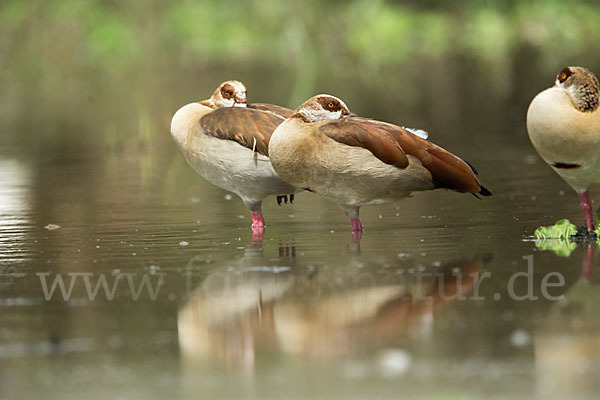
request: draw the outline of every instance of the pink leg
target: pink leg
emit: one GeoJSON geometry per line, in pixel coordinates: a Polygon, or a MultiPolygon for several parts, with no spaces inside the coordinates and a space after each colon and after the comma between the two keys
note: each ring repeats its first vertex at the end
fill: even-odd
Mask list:
{"type": "Polygon", "coordinates": [[[290,202],[290,204],[293,204],[294,200],[294,194],[290,194],[289,196],[290,202]]]}
{"type": "Polygon", "coordinates": [[[355,217],[350,219],[352,226],[352,230],[353,232],[356,231],[362,232],[363,230],[362,224],[361,223],[359,217],[355,217]]]}
{"type": "Polygon", "coordinates": [[[588,193],[584,191],[584,193],[579,194],[581,208],[585,216],[588,230],[593,231],[594,229],[594,221],[592,203],[588,193]]]}
{"type": "Polygon", "coordinates": [[[582,263],[582,278],[585,280],[589,280],[592,274],[593,270],[594,251],[594,247],[590,245],[591,246],[588,246],[586,250],[586,254],[582,263]]]}
{"type": "MultiPolygon", "coordinates": [[[[353,244],[360,244],[360,242],[363,232],[362,230],[354,231],[353,229],[352,233],[351,242],[353,244]]],[[[360,248],[358,248],[358,249],[360,253],[360,248]]]]}
{"type": "Polygon", "coordinates": [[[251,212],[252,220],[252,228],[264,228],[265,224],[264,219],[261,212],[251,212]]]}
{"type": "Polygon", "coordinates": [[[262,242],[264,238],[265,228],[263,227],[254,227],[253,225],[252,229],[253,235],[253,244],[257,244],[262,243],[262,242]]]}

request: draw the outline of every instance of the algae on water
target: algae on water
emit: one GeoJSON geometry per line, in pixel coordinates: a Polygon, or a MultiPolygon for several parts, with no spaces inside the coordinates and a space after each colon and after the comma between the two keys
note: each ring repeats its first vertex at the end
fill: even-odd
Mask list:
{"type": "Polygon", "coordinates": [[[540,240],[547,239],[569,239],[573,236],[577,234],[577,227],[573,224],[567,219],[558,220],[554,225],[546,227],[545,226],[541,226],[536,229],[535,234],[536,239],[540,240]]]}
{"type": "Polygon", "coordinates": [[[564,257],[569,257],[573,251],[577,248],[577,243],[572,241],[568,239],[543,239],[536,242],[535,245],[537,248],[543,251],[553,251],[557,256],[564,257]]]}
{"type": "MultiPolygon", "coordinates": [[[[554,251],[558,256],[569,257],[576,248],[578,244],[573,239],[578,233],[577,227],[567,219],[558,220],[553,226],[539,226],[534,233],[537,240],[535,244],[537,248],[544,251],[547,250],[554,251]]],[[[600,228],[595,229],[596,238],[600,238],[600,228]]],[[[600,247],[600,240],[597,245],[600,247]]],[[[599,226],[598,222],[595,226],[599,226]]],[[[600,209],[598,211],[600,214],[600,209]]]]}
{"type": "Polygon", "coordinates": [[[538,227],[535,232],[535,236],[538,240],[535,244],[537,248],[543,251],[547,250],[554,251],[558,256],[565,257],[569,257],[576,248],[577,244],[571,240],[571,237],[577,234],[577,227],[567,219],[563,219],[558,221],[552,226],[547,227],[543,226],[538,227]]]}

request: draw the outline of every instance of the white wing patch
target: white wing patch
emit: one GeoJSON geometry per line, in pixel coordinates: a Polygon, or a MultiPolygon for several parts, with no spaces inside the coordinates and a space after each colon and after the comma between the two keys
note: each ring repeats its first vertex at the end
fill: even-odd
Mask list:
{"type": "Polygon", "coordinates": [[[408,128],[409,127],[404,127],[402,128],[422,138],[423,139],[428,139],[429,134],[425,131],[420,129],[408,128]]]}

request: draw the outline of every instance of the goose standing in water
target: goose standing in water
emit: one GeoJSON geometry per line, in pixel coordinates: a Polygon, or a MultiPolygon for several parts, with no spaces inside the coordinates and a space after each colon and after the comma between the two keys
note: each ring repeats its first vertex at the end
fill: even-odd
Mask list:
{"type": "Polygon", "coordinates": [[[396,201],[409,196],[411,192],[442,188],[487,196],[492,194],[481,185],[473,168],[461,159],[404,128],[387,123],[351,115],[343,101],[331,95],[317,95],[302,104],[291,117],[277,127],[270,140],[270,159],[275,170],[284,180],[297,187],[315,192],[337,203],[350,219],[353,231],[363,231],[359,216],[359,208],[366,205],[381,204],[396,201]]]}
{"type": "Polygon", "coordinates": [[[594,231],[594,216],[591,200],[587,191],[590,186],[600,184],[600,113],[599,109],[600,85],[593,73],[583,67],[566,67],[557,74],[554,86],[541,92],[532,101],[527,112],[527,128],[530,139],[534,147],[539,154],[565,182],[569,184],[579,195],[580,205],[586,219],[587,230],[594,231]]]}
{"type": "Polygon", "coordinates": [[[287,204],[287,195],[291,195],[289,200],[293,203],[293,194],[299,190],[282,180],[272,168],[268,155],[269,141],[272,133],[278,125],[291,115],[292,111],[282,107],[266,104],[247,104],[246,95],[246,88],[240,81],[226,81],[220,85],[209,99],[185,105],[176,112],[171,121],[171,133],[190,166],[211,183],[238,195],[252,214],[252,228],[263,228],[265,224],[262,212],[262,200],[269,195],[277,195],[278,204],[283,199],[287,204]]]}

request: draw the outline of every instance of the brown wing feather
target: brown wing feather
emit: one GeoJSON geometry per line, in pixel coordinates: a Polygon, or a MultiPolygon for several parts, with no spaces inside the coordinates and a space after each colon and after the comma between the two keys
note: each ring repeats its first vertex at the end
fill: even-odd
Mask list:
{"type": "Polygon", "coordinates": [[[399,168],[406,168],[408,165],[408,160],[402,148],[392,135],[383,128],[372,124],[368,127],[364,121],[368,121],[360,118],[349,117],[327,123],[319,127],[319,131],[336,141],[350,146],[363,147],[370,151],[379,159],[387,164],[394,165],[399,168]]]}
{"type": "Polygon", "coordinates": [[[281,116],[285,118],[289,118],[294,112],[293,110],[283,107],[277,105],[262,103],[253,103],[246,106],[249,108],[274,113],[281,116]]]}
{"type": "Polygon", "coordinates": [[[417,157],[430,172],[435,183],[442,187],[462,192],[479,193],[482,189],[481,185],[474,172],[467,163],[440,147],[398,126],[366,118],[354,117],[348,117],[322,125],[319,130],[332,139],[351,146],[357,146],[365,148],[373,153],[373,155],[385,163],[401,168],[406,168],[408,164],[407,154],[417,157]]]}
{"type": "Polygon", "coordinates": [[[440,183],[443,187],[462,192],[479,193],[482,189],[480,182],[473,171],[464,161],[443,149],[436,146],[437,147],[427,149],[428,153],[432,155],[432,162],[424,166],[430,171],[435,180],[440,183]]]}
{"type": "Polygon", "coordinates": [[[424,148],[431,158],[431,162],[425,164],[423,159],[420,159],[424,165],[430,172],[433,178],[444,187],[450,189],[462,192],[479,193],[487,192],[487,189],[484,190],[472,167],[460,158],[440,147],[426,140],[415,135],[408,131],[404,130],[407,134],[412,136],[424,148]]]}
{"type": "Polygon", "coordinates": [[[254,149],[259,153],[268,157],[268,146],[271,135],[278,125],[285,120],[284,118],[272,113],[254,109],[242,108],[223,108],[206,115],[200,119],[200,124],[205,133],[220,139],[227,140],[232,140],[250,149],[254,149]]]}

